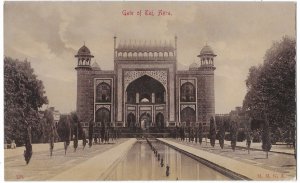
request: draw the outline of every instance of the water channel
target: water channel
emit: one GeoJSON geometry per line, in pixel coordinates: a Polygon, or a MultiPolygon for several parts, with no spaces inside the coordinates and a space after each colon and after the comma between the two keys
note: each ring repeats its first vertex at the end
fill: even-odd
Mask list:
{"type": "Polygon", "coordinates": [[[116,165],[112,169],[108,174],[106,180],[178,180],[229,180],[229,178],[214,170],[187,156],[175,150],[168,146],[156,141],[152,141],[152,144],[156,149],[164,161],[164,165],[165,166],[161,167],[161,163],[155,155],[146,141],[139,141],[134,144],[125,157],[116,165]],[[166,165],[169,165],[170,169],[170,175],[166,177],[166,165]]]}

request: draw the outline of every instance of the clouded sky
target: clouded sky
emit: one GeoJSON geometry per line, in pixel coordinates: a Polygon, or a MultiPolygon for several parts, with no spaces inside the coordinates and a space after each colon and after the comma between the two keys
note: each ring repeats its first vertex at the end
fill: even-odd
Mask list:
{"type": "Polygon", "coordinates": [[[245,81],[250,67],[262,63],[265,51],[271,46],[273,41],[278,41],[285,35],[295,37],[295,19],[296,3],[266,3],[256,2],[230,3],[212,2],[208,3],[198,2],[132,2],[126,3],[116,2],[6,2],[4,8],[4,55],[22,60],[26,58],[30,61],[39,79],[43,81],[50,105],[63,112],[69,112],[76,109],[76,60],[74,56],[84,42],[91,51],[102,70],[113,70],[113,36],[117,35],[118,41],[131,40],[173,41],[175,33],[178,37],[178,63],[179,69],[187,69],[190,64],[198,60],[197,56],[202,48],[206,43],[212,47],[217,56],[215,62],[215,89],[216,113],[228,113],[237,106],[241,105],[246,92],[245,81]],[[171,15],[157,16],[157,10],[163,10],[171,13],[171,15]],[[123,10],[131,11],[135,14],[131,16],[121,15],[123,10]],[[153,10],[155,16],[145,16],[145,10],[153,10]],[[138,10],[142,10],[142,16],[135,15],[138,10]]]}

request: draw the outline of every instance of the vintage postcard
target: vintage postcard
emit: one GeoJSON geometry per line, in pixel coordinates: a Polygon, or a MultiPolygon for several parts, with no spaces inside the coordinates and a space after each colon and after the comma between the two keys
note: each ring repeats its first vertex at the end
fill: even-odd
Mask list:
{"type": "Polygon", "coordinates": [[[6,1],[4,5],[4,78],[4,181],[123,181],[140,180],[144,181],[185,180],[201,181],[206,180],[296,180],[296,2],[187,2],[181,1],[149,2],[117,2],[35,1],[6,1]]]}

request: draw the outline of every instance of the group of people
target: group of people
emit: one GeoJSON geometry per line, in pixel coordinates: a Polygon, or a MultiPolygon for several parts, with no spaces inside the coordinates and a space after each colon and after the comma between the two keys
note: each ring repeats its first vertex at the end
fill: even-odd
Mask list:
{"type": "Polygon", "coordinates": [[[109,143],[111,140],[111,142],[116,141],[119,137],[119,130],[113,129],[115,128],[102,127],[100,131],[100,134],[94,134],[94,144],[101,143],[109,143]]]}
{"type": "Polygon", "coordinates": [[[203,130],[201,125],[198,127],[183,127],[183,126],[179,128],[180,127],[176,127],[176,133],[175,137],[176,139],[180,139],[182,141],[187,141],[192,142],[190,141],[197,143],[199,142],[201,145],[203,136],[203,130]]]}
{"type": "MultiPolygon", "coordinates": [[[[163,159],[157,151],[156,149],[148,139],[146,139],[146,140],[149,145],[151,149],[154,153],[158,160],[159,162],[160,160],[160,166],[163,167],[164,165],[164,161],[163,159]]],[[[170,174],[170,169],[169,165],[166,165],[166,176],[169,176],[170,174]]]]}

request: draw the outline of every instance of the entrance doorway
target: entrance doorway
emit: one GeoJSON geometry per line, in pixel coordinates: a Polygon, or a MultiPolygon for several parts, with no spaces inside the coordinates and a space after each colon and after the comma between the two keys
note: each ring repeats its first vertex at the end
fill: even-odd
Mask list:
{"type": "Polygon", "coordinates": [[[136,118],[134,114],[133,113],[129,113],[127,117],[127,127],[132,128],[134,128],[136,124],[136,118]]]}
{"type": "Polygon", "coordinates": [[[156,116],[155,121],[156,119],[156,127],[159,128],[164,128],[165,124],[164,126],[164,115],[163,114],[159,112],[156,116]]]}
{"type": "Polygon", "coordinates": [[[140,128],[143,130],[149,129],[149,128],[151,125],[152,120],[151,119],[151,115],[148,113],[143,113],[140,117],[140,128]]]}

